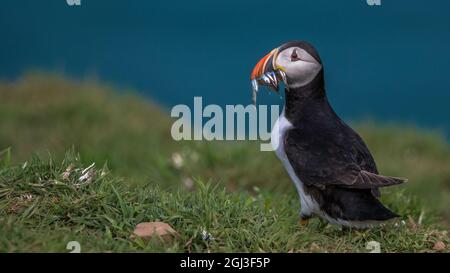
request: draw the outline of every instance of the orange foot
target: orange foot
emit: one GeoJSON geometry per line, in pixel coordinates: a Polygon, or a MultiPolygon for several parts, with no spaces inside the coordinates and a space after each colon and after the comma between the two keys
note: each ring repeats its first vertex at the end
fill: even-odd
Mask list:
{"type": "Polygon", "coordinates": [[[309,219],[301,219],[300,218],[299,223],[301,226],[305,226],[309,223],[309,219]]]}

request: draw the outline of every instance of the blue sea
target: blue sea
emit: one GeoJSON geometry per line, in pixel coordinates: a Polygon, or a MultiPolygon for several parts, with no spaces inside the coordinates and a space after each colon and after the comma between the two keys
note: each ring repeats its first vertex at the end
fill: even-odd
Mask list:
{"type": "MultiPolygon", "coordinates": [[[[266,1],[204,0],[176,1],[112,0],[81,0],[81,6],[69,6],[66,0],[2,0],[0,4],[0,79],[14,79],[31,70],[39,70],[61,72],[75,78],[94,76],[119,88],[131,88],[169,108],[177,104],[193,105],[193,96],[203,96],[203,104],[250,104],[251,100],[250,72],[257,61],[272,49],[290,40],[306,40],[314,44],[319,51],[325,67],[327,91],[331,102],[338,114],[348,120],[374,120],[412,124],[450,134],[450,0],[419,1],[381,0],[381,6],[369,6],[365,0],[328,1],[322,0],[266,1]]],[[[258,98],[259,103],[281,104],[282,100],[277,96],[262,92],[258,98]]]]}

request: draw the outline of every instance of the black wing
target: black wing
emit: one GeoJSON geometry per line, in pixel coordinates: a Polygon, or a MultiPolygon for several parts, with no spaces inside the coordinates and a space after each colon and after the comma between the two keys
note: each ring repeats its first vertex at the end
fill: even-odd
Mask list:
{"type": "Polygon", "coordinates": [[[340,128],[339,133],[333,132],[320,132],[305,131],[293,128],[286,133],[285,140],[285,150],[288,158],[296,174],[302,182],[309,186],[314,186],[322,188],[328,185],[333,185],[342,187],[362,189],[372,189],[373,195],[379,195],[378,188],[403,183],[406,179],[378,175],[377,169],[373,158],[361,138],[350,128],[346,126],[340,128]]]}

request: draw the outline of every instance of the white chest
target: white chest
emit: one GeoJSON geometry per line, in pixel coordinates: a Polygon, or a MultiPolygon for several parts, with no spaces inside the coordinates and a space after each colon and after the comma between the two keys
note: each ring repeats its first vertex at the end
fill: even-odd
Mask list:
{"type": "Polygon", "coordinates": [[[284,148],[284,138],[287,131],[293,127],[293,125],[286,119],[285,115],[284,110],[283,111],[275,123],[271,133],[271,143],[272,147],[279,159],[283,161],[285,158],[287,161],[287,157],[284,148]]]}
{"type": "Polygon", "coordinates": [[[304,192],[303,184],[297,176],[292,166],[287,157],[285,150],[284,140],[286,132],[290,130],[293,126],[285,116],[284,109],[282,113],[276,122],[272,130],[271,135],[271,143],[274,150],[277,156],[283,164],[291,179],[294,183],[297,189],[298,193],[300,197],[301,207],[301,214],[309,215],[313,213],[317,213],[318,207],[317,202],[304,192]]]}

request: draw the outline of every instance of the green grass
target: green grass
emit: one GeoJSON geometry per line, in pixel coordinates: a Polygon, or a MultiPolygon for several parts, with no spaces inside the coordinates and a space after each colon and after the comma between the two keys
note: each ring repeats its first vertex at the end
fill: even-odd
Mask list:
{"type": "Polygon", "coordinates": [[[70,152],[61,164],[50,160],[45,162],[35,157],[22,166],[2,168],[0,172],[0,202],[2,222],[1,229],[0,248],[4,251],[65,251],[66,242],[74,240],[81,242],[83,251],[197,251],[284,252],[293,251],[364,252],[368,241],[380,241],[383,251],[430,251],[437,240],[449,243],[446,232],[438,230],[426,219],[419,225],[420,210],[415,200],[398,193],[391,196],[385,201],[399,212],[411,217],[404,225],[391,223],[384,227],[364,232],[344,232],[335,227],[323,225],[316,219],[307,228],[297,225],[298,200],[292,195],[260,191],[252,195],[244,192],[228,193],[222,186],[196,181],[197,190],[193,193],[184,191],[167,192],[149,183],[144,185],[132,186],[112,175],[106,167],[95,168],[90,183],[80,183],[79,178],[84,167],[79,158],[70,152]],[[144,221],[162,221],[170,224],[180,233],[180,238],[168,245],[161,245],[128,239],[135,225],[144,221]],[[201,235],[202,230],[208,231],[215,238],[210,241],[204,241],[201,235]],[[64,174],[68,168],[72,170],[69,176],[64,174]]]}
{"type": "Polygon", "coordinates": [[[171,121],[167,111],[129,92],[116,92],[112,88],[91,80],[73,81],[57,75],[28,74],[14,82],[0,82],[0,196],[0,252],[57,251],[66,252],[67,241],[80,241],[83,252],[138,251],[197,252],[217,251],[238,252],[367,252],[366,245],[369,241],[380,241],[382,251],[395,252],[431,252],[435,241],[450,243],[447,232],[450,216],[450,149],[444,138],[437,133],[390,125],[382,125],[370,122],[359,122],[354,126],[367,142],[383,174],[408,177],[410,183],[383,191],[383,203],[402,215],[404,221],[362,232],[344,232],[337,228],[314,220],[307,228],[297,225],[299,205],[295,190],[281,165],[272,153],[260,153],[256,142],[173,142],[170,136],[171,121]],[[172,225],[181,236],[168,245],[129,239],[135,225],[145,221],[163,221],[172,225]],[[81,170],[94,163],[93,179],[87,183],[80,183],[81,170]],[[201,231],[206,229],[215,239],[210,241],[202,240],[201,231]],[[174,154],[184,160],[181,166],[173,163],[174,154]],[[193,186],[187,187],[186,181],[194,181],[193,186]]]}

